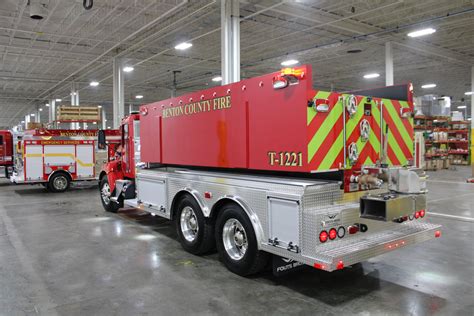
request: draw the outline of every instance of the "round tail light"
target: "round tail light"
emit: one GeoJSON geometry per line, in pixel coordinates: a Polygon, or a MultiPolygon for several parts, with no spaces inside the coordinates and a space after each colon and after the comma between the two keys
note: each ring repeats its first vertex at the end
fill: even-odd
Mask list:
{"type": "Polygon", "coordinates": [[[330,229],[329,234],[329,239],[334,240],[337,236],[337,232],[335,228],[331,228],[333,229],[330,229]]]}
{"type": "Polygon", "coordinates": [[[421,210],[419,211],[420,217],[424,217],[426,212],[424,211],[426,210],[421,210]]]}
{"type": "Polygon", "coordinates": [[[415,217],[417,220],[420,216],[420,212],[418,211],[416,212],[415,213],[415,217]]]}
{"type": "Polygon", "coordinates": [[[321,231],[320,236],[319,234],[319,239],[321,243],[323,243],[327,241],[328,237],[328,233],[325,231],[321,231]]]}

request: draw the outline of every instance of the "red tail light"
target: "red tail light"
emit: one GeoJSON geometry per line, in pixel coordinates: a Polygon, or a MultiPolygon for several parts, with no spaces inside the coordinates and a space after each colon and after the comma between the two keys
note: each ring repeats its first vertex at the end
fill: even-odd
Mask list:
{"type": "Polygon", "coordinates": [[[425,215],[425,210],[421,210],[419,211],[420,217],[424,217],[425,215]]]}
{"type": "Polygon", "coordinates": [[[337,236],[337,232],[335,228],[332,228],[329,232],[329,239],[334,240],[337,236]]]}
{"type": "Polygon", "coordinates": [[[441,236],[441,230],[440,232],[439,230],[435,232],[435,237],[437,238],[441,236]]]}
{"type": "Polygon", "coordinates": [[[324,270],[325,269],[325,265],[318,263],[314,263],[314,267],[318,269],[324,270]]]}
{"type": "Polygon", "coordinates": [[[344,264],[343,261],[339,261],[336,267],[338,270],[342,270],[344,268],[344,264]]]}
{"type": "Polygon", "coordinates": [[[323,243],[327,241],[328,237],[328,233],[325,231],[321,231],[320,236],[319,234],[319,239],[321,243],[323,243]]]}
{"type": "Polygon", "coordinates": [[[358,232],[359,228],[356,226],[349,226],[348,229],[349,234],[354,234],[358,232]]]}
{"type": "Polygon", "coordinates": [[[418,211],[416,212],[415,213],[415,217],[417,220],[420,216],[420,212],[418,211]]]}

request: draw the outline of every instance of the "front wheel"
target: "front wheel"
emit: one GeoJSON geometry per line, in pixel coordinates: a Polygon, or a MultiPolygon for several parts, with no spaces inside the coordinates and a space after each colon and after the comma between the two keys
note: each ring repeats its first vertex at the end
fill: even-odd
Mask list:
{"type": "Polygon", "coordinates": [[[119,199],[118,203],[111,200],[112,194],[109,183],[106,175],[100,181],[99,186],[101,197],[101,201],[104,208],[107,212],[109,212],[116,213],[122,206],[123,208],[123,199],[119,199]]]}
{"type": "Polygon", "coordinates": [[[58,172],[60,173],[56,173],[51,176],[48,182],[48,190],[52,192],[61,193],[59,192],[64,192],[69,188],[70,184],[70,179],[68,175],[62,172],[58,172]]]}
{"type": "Polygon", "coordinates": [[[239,275],[244,276],[254,274],[260,271],[266,266],[269,257],[268,253],[258,250],[256,235],[252,225],[247,215],[239,206],[232,204],[228,204],[220,211],[216,223],[216,234],[217,248],[221,260],[229,270],[239,275]]]}

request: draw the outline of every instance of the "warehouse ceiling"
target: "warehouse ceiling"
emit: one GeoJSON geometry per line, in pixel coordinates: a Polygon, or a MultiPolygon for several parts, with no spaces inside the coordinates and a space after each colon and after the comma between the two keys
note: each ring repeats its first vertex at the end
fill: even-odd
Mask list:
{"type": "MultiPolygon", "coordinates": [[[[146,103],[170,97],[173,86],[173,71],[182,71],[177,74],[177,94],[205,88],[215,84],[211,79],[220,74],[220,1],[144,0],[95,0],[92,10],[84,10],[82,0],[31,0],[45,5],[44,18],[40,20],[30,19],[31,7],[26,0],[1,0],[0,5],[0,127],[13,126],[52,98],[61,98],[66,105],[70,99],[70,88],[73,81],[79,85],[80,104],[102,104],[111,118],[112,103],[112,61],[114,57],[121,57],[126,64],[134,67],[134,71],[125,74],[125,103],[146,103]],[[192,42],[193,46],[188,50],[180,51],[174,49],[175,45],[184,41],[192,42]],[[101,83],[96,87],[88,86],[92,79],[101,83]],[[145,96],[141,101],[134,98],[137,94],[145,96]]],[[[413,81],[416,95],[431,93],[452,96],[454,110],[465,101],[470,109],[470,97],[463,94],[471,89],[471,68],[474,63],[474,2],[470,0],[323,0],[319,1],[291,0],[281,1],[259,0],[247,0],[240,3],[242,77],[250,77],[280,69],[282,61],[290,58],[313,65],[315,88],[345,91],[384,85],[385,65],[385,43],[391,41],[393,46],[395,83],[413,81]],[[436,33],[415,39],[407,37],[407,32],[426,27],[436,28],[436,33]],[[381,77],[370,80],[363,79],[362,75],[372,72],[380,73],[381,77]],[[436,88],[424,91],[420,86],[427,83],[436,83],[436,88]]],[[[44,110],[42,119],[47,120],[44,110]]]]}

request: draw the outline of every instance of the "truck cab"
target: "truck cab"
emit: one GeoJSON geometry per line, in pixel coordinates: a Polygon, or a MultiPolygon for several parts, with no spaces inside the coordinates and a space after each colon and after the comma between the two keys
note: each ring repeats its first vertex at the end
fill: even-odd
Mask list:
{"type": "MultiPolygon", "coordinates": [[[[113,195],[116,191],[117,181],[123,180],[117,184],[125,183],[132,184],[135,177],[136,168],[136,164],[140,163],[140,118],[139,114],[131,114],[123,119],[121,123],[120,130],[121,139],[120,142],[109,155],[110,159],[105,163],[99,176],[99,186],[101,194],[101,198],[104,208],[110,211],[116,211],[119,207],[123,206],[123,202],[121,198],[115,199],[113,195]]],[[[104,130],[99,131],[99,147],[107,146],[107,139],[104,130]]]]}

